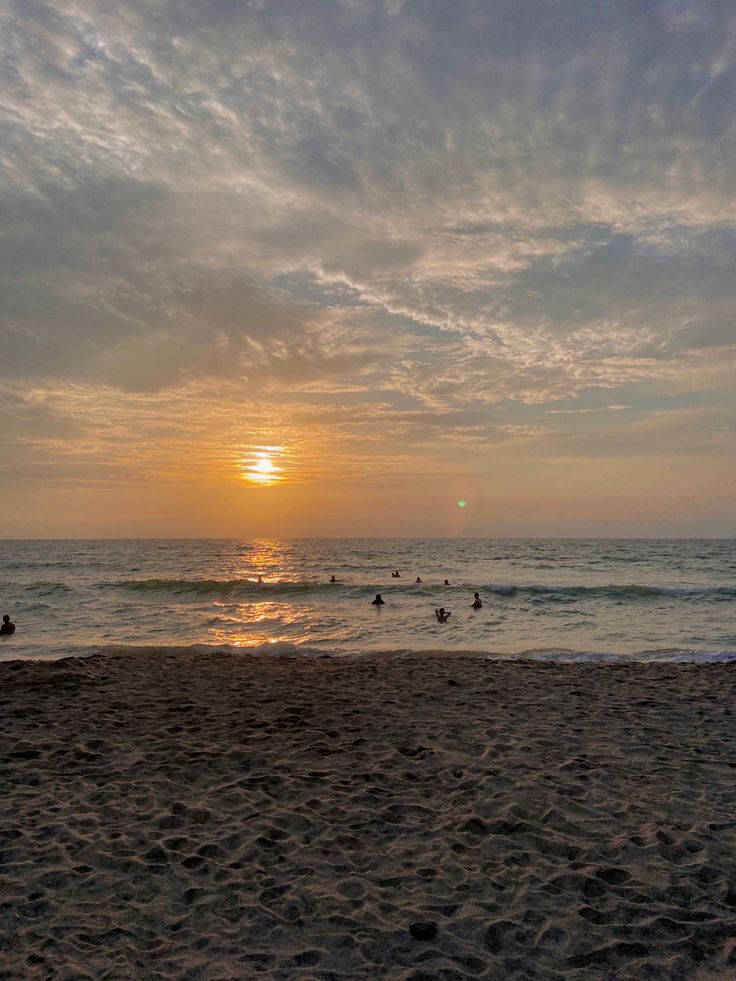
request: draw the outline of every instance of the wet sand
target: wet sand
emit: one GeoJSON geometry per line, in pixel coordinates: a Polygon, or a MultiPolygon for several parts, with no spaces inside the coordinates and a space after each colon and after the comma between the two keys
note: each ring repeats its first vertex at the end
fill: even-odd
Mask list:
{"type": "Polygon", "coordinates": [[[344,661],[181,653],[0,665],[0,978],[263,978],[553,979],[735,978],[736,972],[736,667],[725,665],[560,666],[494,662],[460,655],[396,656],[344,661]]]}

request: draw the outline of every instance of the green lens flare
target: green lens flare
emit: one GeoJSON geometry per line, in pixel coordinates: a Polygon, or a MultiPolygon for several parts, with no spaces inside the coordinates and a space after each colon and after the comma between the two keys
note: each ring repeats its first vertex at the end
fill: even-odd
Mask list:
{"type": "Polygon", "coordinates": [[[463,508],[467,506],[467,502],[465,500],[462,500],[458,501],[458,506],[461,508],[463,508]]]}

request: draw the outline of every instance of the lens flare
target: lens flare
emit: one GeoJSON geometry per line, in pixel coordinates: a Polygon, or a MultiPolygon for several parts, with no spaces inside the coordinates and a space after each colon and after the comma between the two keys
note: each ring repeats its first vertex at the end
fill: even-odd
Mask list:
{"type": "Polygon", "coordinates": [[[463,499],[462,499],[458,501],[458,507],[463,508],[467,507],[467,502],[463,499]]]}

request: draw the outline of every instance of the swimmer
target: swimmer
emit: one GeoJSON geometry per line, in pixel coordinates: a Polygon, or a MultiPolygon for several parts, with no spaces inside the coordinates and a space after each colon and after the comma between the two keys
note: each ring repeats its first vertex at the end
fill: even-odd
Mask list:
{"type": "Polygon", "coordinates": [[[329,582],[334,584],[335,583],[337,582],[336,578],[333,574],[330,578],[329,582]]]}
{"type": "Polygon", "coordinates": [[[449,586],[450,584],[448,580],[446,579],[445,578],[444,583],[445,586],[449,586]]]}
{"type": "Polygon", "coordinates": [[[418,576],[415,581],[415,584],[422,584],[423,581],[422,581],[421,577],[418,576]]]}
{"type": "Polygon", "coordinates": [[[263,579],[261,575],[259,575],[257,579],[257,583],[260,584],[264,583],[263,582],[263,579]]]}
{"type": "Polygon", "coordinates": [[[385,601],[382,598],[381,593],[377,593],[375,598],[372,602],[372,605],[380,606],[381,605],[385,605],[385,601]]]}
{"type": "Polygon", "coordinates": [[[398,569],[391,574],[393,578],[399,578],[400,576],[398,569]]]}
{"type": "Polygon", "coordinates": [[[450,611],[445,611],[444,607],[439,607],[441,608],[435,610],[437,621],[441,623],[445,623],[451,615],[450,611]]]}
{"type": "Polygon", "coordinates": [[[3,622],[0,628],[0,635],[10,635],[15,633],[16,627],[14,623],[10,619],[9,615],[3,615],[3,622]]]}
{"type": "Polygon", "coordinates": [[[474,592],[474,600],[472,604],[471,603],[471,608],[476,609],[480,609],[482,606],[482,601],[479,596],[479,592],[474,592]]]}

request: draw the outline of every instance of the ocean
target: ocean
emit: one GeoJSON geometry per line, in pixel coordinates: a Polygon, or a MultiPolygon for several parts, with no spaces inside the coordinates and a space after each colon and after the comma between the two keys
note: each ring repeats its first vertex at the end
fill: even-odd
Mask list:
{"type": "Polygon", "coordinates": [[[557,661],[736,661],[736,540],[447,539],[199,540],[0,541],[0,614],[8,612],[18,628],[14,637],[0,637],[0,660],[86,655],[108,650],[195,648],[206,650],[250,650],[272,654],[305,656],[429,650],[470,651],[489,656],[557,661]],[[453,613],[448,623],[438,624],[433,610],[441,605],[453,613]],[[482,610],[470,609],[475,590],[482,596],[482,610]],[[381,608],[370,605],[378,591],[386,602],[381,608]]]}

